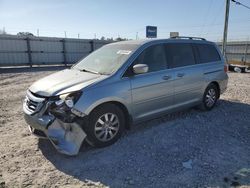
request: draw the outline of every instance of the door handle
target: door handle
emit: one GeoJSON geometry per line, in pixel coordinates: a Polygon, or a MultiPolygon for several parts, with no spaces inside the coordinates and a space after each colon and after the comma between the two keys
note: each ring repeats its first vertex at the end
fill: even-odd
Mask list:
{"type": "Polygon", "coordinates": [[[168,80],[172,77],[168,75],[166,75],[162,77],[162,79],[167,80],[168,80]]]}
{"type": "Polygon", "coordinates": [[[178,77],[182,77],[186,74],[182,73],[178,73],[177,75],[178,77]]]}

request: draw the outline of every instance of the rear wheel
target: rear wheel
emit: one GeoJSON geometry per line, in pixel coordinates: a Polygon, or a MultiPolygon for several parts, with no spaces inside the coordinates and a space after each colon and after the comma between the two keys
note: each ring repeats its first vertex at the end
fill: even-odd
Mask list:
{"type": "Polygon", "coordinates": [[[217,86],[215,84],[211,83],[212,84],[209,84],[204,93],[202,102],[201,107],[201,109],[206,110],[211,110],[215,105],[219,97],[219,90],[217,86]]]}
{"type": "Polygon", "coordinates": [[[124,130],[125,124],[125,119],[123,111],[120,108],[113,104],[106,104],[102,106],[101,106],[96,109],[90,114],[89,123],[85,130],[87,134],[87,142],[96,147],[104,147],[112,144],[116,142],[121,136],[124,130]]]}

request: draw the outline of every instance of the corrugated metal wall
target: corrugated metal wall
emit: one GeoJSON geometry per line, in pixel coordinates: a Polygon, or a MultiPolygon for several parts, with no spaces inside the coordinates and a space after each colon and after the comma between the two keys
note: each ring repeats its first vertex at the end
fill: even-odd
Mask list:
{"type": "MultiPolygon", "coordinates": [[[[55,64],[73,64],[93,51],[110,42],[107,41],[94,40],[86,39],[68,39],[62,38],[40,37],[25,37],[13,35],[0,35],[0,66],[30,65],[55,64]]],[[[227,57],[228,61],[250,62],[250,45],[248,41],[244,41],[240,42],[228,42],[227,47],[227,57]]],[[[218,43],[218,44],[221,49],[221,43],[218,43]]]]}
{"type": "MultiPolygon", "coordinates": [[[[226,53],[227,59],[230,63],[230,61],[247,62],[250,62],[250,42],[248,41],[239,41],[237,42],[228,42],[227,45],[226,53]]],[[[220,48],[221,49],[222,44],[220,43],[218,43],[218,45],[220,48]]]]}
{"type": "Polygon", "coordinates": [[[11,66],[34,65],[38,65],[47,64],[45,65],[54,64],[72,64],[79,60],[98,48],[110,42],[105,41],[84,39],[67,39],[61,38],[39,37],[26,37],[11,35],[0,35],[0,66],[11,66]]]}

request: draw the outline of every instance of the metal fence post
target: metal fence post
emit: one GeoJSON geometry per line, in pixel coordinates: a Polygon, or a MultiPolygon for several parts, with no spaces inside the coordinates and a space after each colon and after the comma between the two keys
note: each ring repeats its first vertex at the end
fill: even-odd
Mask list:
{"type": "Polygon", "coordinates": [[[29,66],[32,67],[32,54],[31,56],[32,50],[31,52],[30,38],[28,37],[26,38],[27,44],[27,50],[28,56],[29,66]]]}
{"type": "Polygon", "coordinates": [[[248,47],[248,43],[247,41],[246,45],[244,59],[244,66],[246,64],[247,60],[247,55],[248,47]]]}
{"type": "Polygon", "coordinates": [[[90,41],[91,49],[90,53],[94,51],[94,40],[92,40],[90,41]]]}
{"type": "Polygon", "coordinates": [[[66,52],[66,48],[65,41],[66,43],[65,39],[62,39],[62,45],[63,49],[62,54],[63,52],[63,58],[65,66],[67,66],[66,52]]]}

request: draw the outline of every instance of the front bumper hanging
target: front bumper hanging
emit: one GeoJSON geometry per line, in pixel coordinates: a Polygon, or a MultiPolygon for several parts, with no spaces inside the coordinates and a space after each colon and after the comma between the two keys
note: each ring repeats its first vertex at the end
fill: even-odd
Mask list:
{"type": "Polygon", "coordinates": [[[77,155],[80,149],[82,142],[86,138],[86,134],[82,128],[78,123],[74,122],[66,123],[61,120],[48,112],[48,107],[52,104],[45,100],[38,102],[38,104],[43,103],[43,105],[38,105],[32,108],[28,106],[32,104],[37,101],[35,96],[30,97],[31,93],[29,93],[23,103],[24,116],[26,121],[29,126],[31,133],[39,137],[49,139],[54,147],[61,153],[68,155],[77,155]]]}

